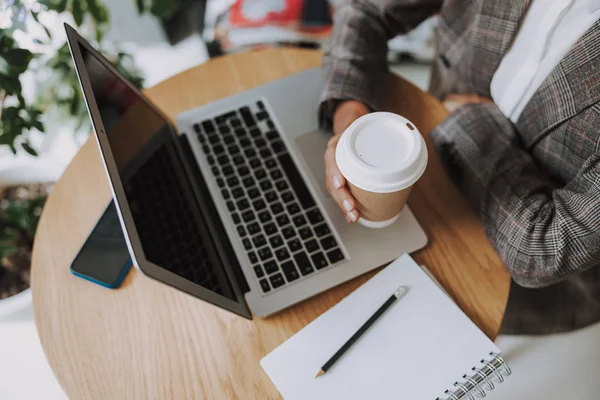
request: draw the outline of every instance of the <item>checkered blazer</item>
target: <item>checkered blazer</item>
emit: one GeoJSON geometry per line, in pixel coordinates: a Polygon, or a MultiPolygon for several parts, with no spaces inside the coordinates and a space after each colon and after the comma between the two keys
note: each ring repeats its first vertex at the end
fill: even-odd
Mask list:
{"type": "MultiPolygon", "coordinates": [[[[504,333],[540,334],[576,329],[600,320],[600,20],[585,33],[543,83],[529,102],[516,124],[507,119],[494,104],[467,105],[453,113],[432,132],[432,139],[450,175],[482,217],[490,241],[512,276],[511,293],[502,329],[504,333]]],[[[336,104],[342,99],[357,99],[377,111],[385,87],[387,39],[409,30],[434,13],[440,13],[440,23],[436,33],[437,55],[434,66],[430,91],[440,99],[449,93],[473,92],[490,98],[490,83],[493,75],[515,36],[528,6],[529,1],[486,0],[349,0],[336,13],[331,47],[324,59],[325,86],[320,111],[323,123],[330,123],[336,104]]]]}

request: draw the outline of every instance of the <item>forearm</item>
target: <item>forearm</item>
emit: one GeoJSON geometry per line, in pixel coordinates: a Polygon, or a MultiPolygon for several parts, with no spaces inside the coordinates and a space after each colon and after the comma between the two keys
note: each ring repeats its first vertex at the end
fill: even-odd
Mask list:
{"type": "Polygon", "coordinates": [[[329,48],[323,60],[324,87],[321,99],[320,119],[323,124],[330,126],[335,106],[342,100],[356,100],[365,104],[372,110],[379,110],[382,91],[386,86],[387,70],[387,41],[398,34],[409,31],[440,8],[441,0],[422,0],[414,2],[403,0],[351,0],[345,2],[336,12],[334,18],[334,28],[329,48]]]}
{"type": "Polygon", "coordinates": [[[597,156],[590,158],[583,167],[579,175],[564,187],[558,187],[539,170],[531,156],[521,147],[513,126],[493,104],[485,105],[468,105],[455,112],[432,133],[433,140],[450,174],[482,217],[489,239],[517,283],[527,287],[542,287],[556,282],[571,274],[600,265],[600,216],[596,210],[600,209],[600,184],[597,180],[600,162],[597,156]],[[596,183],[589,179],[596,174],[596,183]]]}

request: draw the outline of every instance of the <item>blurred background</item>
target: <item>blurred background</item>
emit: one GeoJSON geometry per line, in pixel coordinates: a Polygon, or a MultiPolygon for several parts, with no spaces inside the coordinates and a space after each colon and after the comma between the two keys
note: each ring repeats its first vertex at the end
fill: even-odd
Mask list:
{"type": "MultiPolygon", "coordinates": [[[[0,399],[65,399],[44,357],[34,323],[29,282],[31,252],[37,222],[46,198],[79,148],[89,138],[91,127],[67,46],[63,23],[70,23],[94,46],[100,49],[138,88],[150,87],[182,71],[228,53],[259,50],[270,47],[287,46],[319,49],[327,46],[332,27],[332,15],[341,0],[22,0],[0,0],[0,399]]],[[[432,18],[408,35],[395,38],[389,43],[389,59],[394,71],[403,75],[425,89],[429,78],[429,63],[433,56],[433,35],[436,19],[432,18]]]]}

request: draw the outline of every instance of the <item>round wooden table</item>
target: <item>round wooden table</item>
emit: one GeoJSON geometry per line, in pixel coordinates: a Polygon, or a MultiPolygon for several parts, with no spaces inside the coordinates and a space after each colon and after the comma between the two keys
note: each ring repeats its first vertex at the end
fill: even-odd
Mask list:
{"type": "MultiPolygon", "coordinates": [[[[132,269],[120,289],[108,290],[72,276],[69,271],[69,265],[110,199],[109,185],[93,137],[82,148],[55,187],[44,208],[36,235],[32,264],[32,286],[36,325],[48,360],[64,390],[71,399],[172,399],[215,398],[219,399],[280,398],[279,394],[258,363],[261,358],[371,277],[374,271],[268,318],[244,319],[153,280],[132,269]]],[[[466,314],[491,338],[496,337],[504,312],[509,290],[509,275],[486,238],[480,220],[448,179],[430,142],[426,137],[430,158],[427,170],[414,189],[409,204],[429,238],[429,246],[413,255],[416,261],[427,266],[466,314]]],[[[147,96],[172,118],[181,112],[320,64],[321,52],[286,49],[238,54],[219,58],[184,72],[146,91],[147,96]]],[[[400,78],[394,78],[389,87],[385,108],[408,117],[426,136],[448,114],[437,100],[400,78]]]]}

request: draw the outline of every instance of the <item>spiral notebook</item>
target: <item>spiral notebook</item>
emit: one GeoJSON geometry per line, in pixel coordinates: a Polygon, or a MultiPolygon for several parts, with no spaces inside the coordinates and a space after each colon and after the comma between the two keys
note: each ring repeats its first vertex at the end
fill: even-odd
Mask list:
{"type": "Polygon", "coordinates": [[[344,399],[445,400],[471,399],[483,397],[511,372],[499,354],[499,350],[455,304],[450,298],[409,255],[403,255],[347,297],[312,322],[261,360],[261,365],[286,400],[344,399]],[[401,285],[407,286],[408,290],[325,375],[315,379],[316,372],[340,347],[389,297],[401,285]]]}

